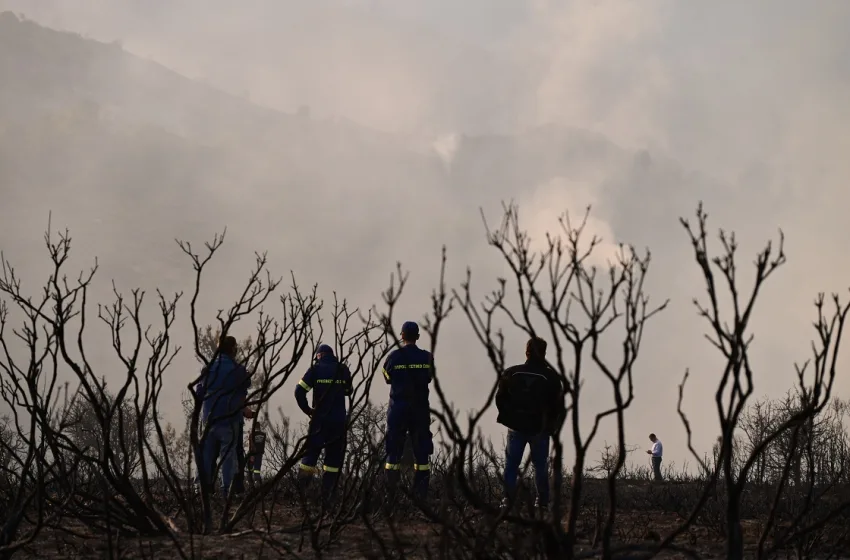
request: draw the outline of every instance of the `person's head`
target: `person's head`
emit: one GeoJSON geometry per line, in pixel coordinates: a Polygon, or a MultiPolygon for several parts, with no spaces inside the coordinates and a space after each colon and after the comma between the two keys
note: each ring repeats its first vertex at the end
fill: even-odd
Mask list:
{"type": "Polygon", "coordinates": [[[419,329],[418,324],[412,321],[406,321],[402,326],[400,334],[401,338],[404,343],[415,343],[419,338],[419,329]]]}
{"type": "Polygon", "coordinates": [[[649,440],[654,443],[657,441],[657,438],[655,434],[654,433],[650,433],[652,434],[649,434],[649,440]]]}
{"type": "Polygon", "coordinates": [[[533,337],[528,340],[526,347],[526,358],[528,359],[545,360],[545,356],[547,348],[547,341],[537,337],[533,337]]]}
{"type": "Polygon", "coordinates": [[[329,345],[325,344],[320,344],[317,348],[315,354],[315,358],[318,360],[324,357],[329,356],[334,356],[333,349],[329,345]]]}
{"type": "Polygon", "coordinates": [[[227,356],[233,358],[235,358],[238,349],[238,345],[235,337],[227,335],[220,337],[219,344],[219,353],[227,356]]]}

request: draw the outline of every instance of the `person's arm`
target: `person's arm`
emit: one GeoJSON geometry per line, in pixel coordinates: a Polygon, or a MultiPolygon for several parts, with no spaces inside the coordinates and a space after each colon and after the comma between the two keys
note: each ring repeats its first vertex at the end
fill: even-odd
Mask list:
{"type": "Polygon", "coordinates": [[[391,373],[393,365],[393,354],[391,353],[387,358],[384,363],[382,370],[383,375],[385,379],[386,384],[391,384],[391,373]]]}
{"type": "Polygon", "coordinates": [[[237,364],[234,373],[234,384],[233,393],[234,397],[238,403],[241,415],[246,418],[251,418],[253,411],[246,406],[248,395],[250,388],[250,375],[245,367],[241,364],[237,364]]]}
{"type": "Polygon", "coordinates": [[[208,367],[204,366],[201,371],[201,380],[196,384],[194,389],[196,394],[199,398],[204,399],[206,393],[205,386],[205,382],[209,376],[208,371],[208,367]]]}
{"type": "Polygon", "coordinates": [[[312,385],[314,381],[314,368],[310,367],[302,379],[295,388],[295,395],[296,401],[300,409],[308,416],[312,416],[313,412],[307,401],[307,393],[312,389],[312,385]]]}
{"type": "Polygon", "coordinates": [[[559,376],[559,378],[563,391],[565,399],[568,396],[572,395],[572,389],[569,381],[566,376],[559,376]]]}
{"type": "Polygon", "coordinates": [[[345,395],[348,396],[352,395],[353,391],[353,382],[351,373],[349,368],[345,365],[343,365],[343,373],[345,385],[345,395]]]}
{"type": "Polygon", "coordinates": [[[510,378],[510,370],[505,370],[500,377],[498,381],[497,390],[495,398],[497,409],[501,411],[506,408],[509,404],[508,386],[510,378]]]}
{"type": "Polygon", "coordinates": [[[552,369],[552,384],[551,399],[549,404],[552,423],[550,430],[553,435],[559,430],[566,416],[566,406],[565,404],[566,392],[564,383],[561,377],[552,369]]]}
{"type": "Polygon", "coordinates": [[[237,366],[238,375],[237,396],[241,398],[243,405],[246,400],[250,389],[251,377],[246,368],[241,364],[237,366]]]}

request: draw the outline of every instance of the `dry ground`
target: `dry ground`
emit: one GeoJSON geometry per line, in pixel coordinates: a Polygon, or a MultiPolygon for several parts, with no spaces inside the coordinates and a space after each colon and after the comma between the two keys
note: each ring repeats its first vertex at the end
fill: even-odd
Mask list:
{"type": "MultiPolygon", "coordinates": [[[[294,516],[281,516],[280,523],[272,526],[270,532],[250,530],[235,533],[231,535],[183,536],[181,544],[190,556],[193,549],[195,558],[237,559],[264,558],[320,558],[310,550],[309,534],[281,533],[281,529],[298,524],[298,518],[294,516]]],[[[174,543],[166,537],[116,540],[108,544],[105,539],[84,538],[82,529],[69,528],[77,534],[54,530],[45,530],[34,543],[18,554],[18,558],[153,558],[157,559],[181,558],[174,543]]],[[[681,522],[678,516],[671,514],[634,513],[622,512],[614,535],[618,542],[652,542],[681,522]]],[[[397,527],[407,558],[427,558],[426,548],[433,555],[440,555],[441,527],[418,520],[401,520],[397,527]]],[[[322,554],[321,558],[329,559],[384,558],[380,547],[363,524],[359,523],[347,527],[341,542],[322,554]]],[[[704,558],[723,558],[723,541],[708,529],[698,527],[691,530],[680,542],[696,551],[704,558]]],[[[580,540],[584,541],[583,549],[588,549],[592,535],[589,527],[580,526],[577,532],[580,540]]],[[[392,542],[391,534],[385,521],[375,524],[388,543],[392,542]]],[[[685,556],[666,552],[659,558],[676,558],[685,556]]],[[[752,538],[758,532],[750,530],[752,538]]]]}
{"type": "MultiPolygon", "coordinates": [[[[198,558],[307,558],[386,558],[380,545],[362,521],[346,526],[339,540],[319,556],[313,552],[308,531],[300,531],[301,512],[292,502],[279,501],[269,526],[258,513],[252,520],[246,520],[235,534],[205,536],[182,534],[179,541],[187,556],[198,558]]],[[[625,481],[618,485],[618,499],[620,506],[613,536],[615,544],[652,544],[679,526],[692,507],[691,501],[698,497],[701,484],[673,481],[661,485],[640,481],[625,481]]],[[[65,525],[61,529],[44,530],[35,541],[17,554],[17,558],[180,558],[176,545],[166,537],[147,539],[114,539],[111,543],[100,537],[87,537],[85,527],[65,525]]],[[[452,550],[445,550],[442,526],[425,522],[415,516],[400,515],[396,525],[405,558],[446,557],[452,550]]],[[[701,558],[724,558],[723,522],[726,514],[720,504],[704,508],[705,514],[675,543],[696,552],[701,558]]],[[[576,537],[582,549],[589,550],[604,511],[607,489],[603,481],[591,480],[585,487],[586,501],[578,518],[576,537]]],[[[746,499],[748,519],[742,522],[748,547],[753,552],[763,525],[756,519],[764,510],[764,496],[753,494],[746,499]]],[[[389,548],[393,540],[388,524],[382,519],[374,523],[389,548]]],[[[685,558],[683,554],[663,553],[658,558],[685,558]]],[[[499,532],[516,531],[521,529],[502,525],[499,532]]],[[[398,550],[393,557],[401,557],[398,550]]],[[[483,519],[477,523],[489,523],[483,519]]]]}

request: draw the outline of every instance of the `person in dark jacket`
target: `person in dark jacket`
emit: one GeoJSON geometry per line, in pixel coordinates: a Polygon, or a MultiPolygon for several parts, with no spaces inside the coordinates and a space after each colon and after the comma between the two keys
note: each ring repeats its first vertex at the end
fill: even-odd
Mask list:
{"type": "Polygon", "coordinates": [[[327,505],[332,499],[345,455],[347,414],[346,407],[346,397],[352,394],[352,380],[349,368],[337,360],[330,346],[323,344],[318,347],[315,355],[316,361],[308,370],[295,389],[295,397],[299,407],[310,419],[305,453],[300,464],[300,480],[302,487],[307,487],[314,474],[318,472],[316,466],[320,453],[324,450],[322,485],[322,497],[327,505]],[[307,403],[307,393],[313,390],[312,409],[307,403]]]}
{"type": "Polygon", "coordinates": [[[240,438],[246,398],[250,384],[250,378],[244,366],[236,362],[237,342],[233,336],[223,336],[219,343],[219,355],[205,370],[202,380],[196,390],[203,400],[202,414],[206,435],[201,440],[202,454],[202,481],[211,486],[214,478],[216,459],[220,459],[222,486],[222,492],[225,496],[229,491],[238,466],[237,447],[242,445],[240,438]]]}
{"type": "Polygon", "coordinates": [[[392,505],[400,476],[400,466],[408,433],[412,442],[414,461],[414,494],[422,500],[427,496],[430,477],[430,455],[434,452],[430,421],[429,386],[435,374],[434,356],[429,351],[419,348],[416,343],[419,338],[419,326],[414,322],[408,321],[403,324],[401,330],[401,347],[392,351],[387,358],[383,367],[383,374],[390,390],[385,442],[388,501],[392,505]]]}
{"type": "Polygon", "coordinates": [[[512,498],[516,488],[518,475],[526,445],[530,447],[531,459],[534,468],[537,493],[537,508],[548,509],[549,491],[548,471],[549,437],[558,430],[565,414],[565,392],[559,375],[547,363],[545,357],[547,342],[539,338],[531,338],[526,345],[526,363],[507,368],[500,378],[496,396],[498,415],[497,421],[508,428],[504,477],[505,495],[504,506],[512,498]]]}

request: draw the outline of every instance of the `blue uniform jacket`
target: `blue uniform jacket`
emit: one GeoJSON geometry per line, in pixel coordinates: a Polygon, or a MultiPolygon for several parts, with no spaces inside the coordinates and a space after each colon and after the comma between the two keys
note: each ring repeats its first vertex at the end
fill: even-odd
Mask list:
{"type": "Polygon", "coordinates": [[[295,389],[295,395],[298,405],[306,414],[310,411],[307,402],[307,392],[313,391],[312,402],[313,408],[312,421],[329,420],[333,422],[346,420],[346,408],[345,397],[352,393],[352,380],[349,368],[345,365],[340,363],[335,356],[326,355],[311,366],[295,389]]]}
{"type": "Polygon", "coordinates": [[[246,369],[243,365],[239,364],[230,357],[222,354],[217,357],[208,367],[208,373],[205,379],[198,384],[196,390],[203,399],[203,422],[218,425],[234,423],[242,420],[242,412],[250,385],[250,379],[246,369]]]}
{"type": "Polygon", "coordinates": [[[384,363],[383,372],[386,382],[390,387],[390,411],[405,411],[424,418],[429,416],[429,386],[435,374],[435,365],[433,355],[428,351],[420,348],[414,344],[408,344],[391,352],[384,363]]]}

